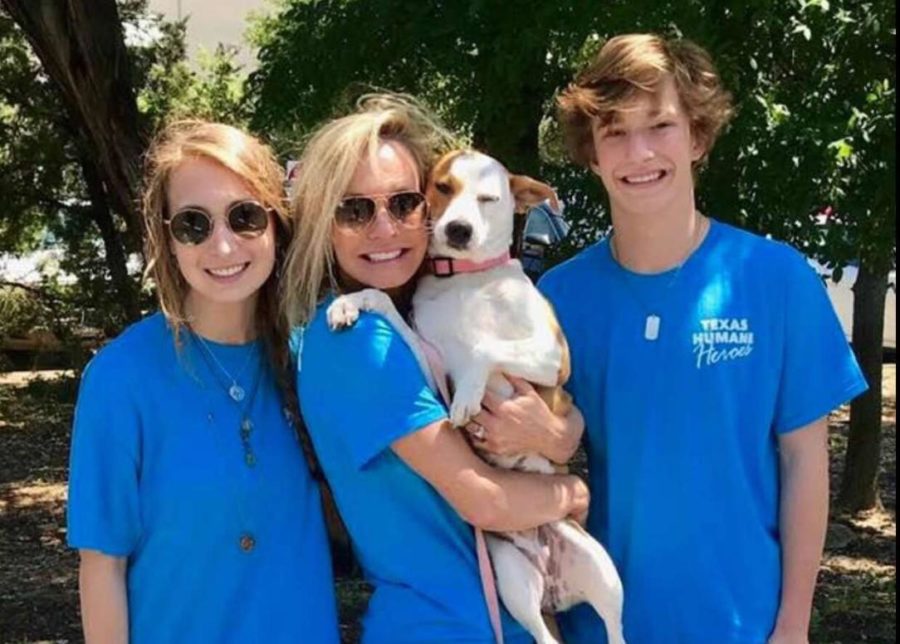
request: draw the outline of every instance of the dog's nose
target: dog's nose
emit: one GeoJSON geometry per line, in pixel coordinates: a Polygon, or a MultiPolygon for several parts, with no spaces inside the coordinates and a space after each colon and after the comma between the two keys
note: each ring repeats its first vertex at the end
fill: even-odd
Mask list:
{"type": "Polygon", "coordinates": [[[471,239],[473,230],[471,224],[457,221],[452,221],[446,227],[446,234],[448,243],[451,247],[459,249],[465,248],[471,239]]]}

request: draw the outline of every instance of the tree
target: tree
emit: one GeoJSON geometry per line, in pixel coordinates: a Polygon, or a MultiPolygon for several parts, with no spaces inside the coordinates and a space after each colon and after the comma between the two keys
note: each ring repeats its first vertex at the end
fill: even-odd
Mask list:
{"type": "MultiPolygon", "coordinates": [[[[197,74],[185,62],[184,24],[167,22],[147,12],[146,0],[130,0],[117,4],[119,24],[114,31],[125,35],[126,57],[112,67],[80,72],[100,89],[84,89],[74,109],[66,104],[67,93],[57,90],[57,80],[46,73],[43,64],[26,41],[25,34],[6,13],[0,12],[0,136],[0,194],[4,194],[6,208],[0,213],[0,245],[20,251],[31,250],[49,238],[65,247],[61,269],[78,277],[76,285],[53,289],[53,296],[68,304],[72,314],[112,335],[149,304],[146,291],[138,295],[142,230],[138,217],[139,165],[148,134],[172,117],[193,116],[240,122],[242,72],[233,62],[234,52],[223,49],[208,57],[197,74]],[[102,100],[105,91],[116,93],[123,80],[103,75],[128,64],[136,113],[135,140],[118,150],[118,135],[91,143],[87,124],[79,124],[79,105],[102,100]],[[94,150],[108,147],[107,157],[132,158],[135,166],[126,173],[128,193],[115,198],[94,150]],[[127,201],[129,208],[124,214],[117,204],[127,201]]],[[[63,18],[61,4],[42,9],[30,2],[28,10],[40,13],[42,29],[63,18]]],[[[74,67],[96,61],[96,53],[80,55],[78,49],[68,62],[74,67]]],[[[80,2],[64,10],[84,13],[80,2]]],[[[90,43],[91,48],[105,51],[99,43],[90,43]]]]}
{"type": "Polygon", "coordinates": [[[130,64],[124,42],[122,23],[114,0],[97,0],[93,2],[28,2],[24,0],[2,0],[2,4],[23,31],[42,67],[60,94],[68,115],[66,125],[78,142],[80,161],[90,198],[89,215],[97,226],[103,239],[108,264],[127,319],[136,319],[140,314],[136,284],[127,271],[126,248],[140,249],[141,229],[137,206],[138,173],[145,140],[139,122],[130,64]],[[122,241],[120,228],[113,216],[113,210],[123,220],[126,240],[122,241]]]}
{"type": "Polygon", "coordinates": [[[881,328],[886,275],[895,265],[895,81],[895,7],[886,0],[793,0],[789,2],[713,0],[549,3],[535,0],[511,4],[495,0],[472,0],[450,3],[421,3],[408,0],[284,0],[280,15],[261,21],[255,33],[261,67],[250,77],[249,92],[254,108],[252,124],[273,134],[284,151],[297,144],[313,125],[346,105],[360,86],[380,86],[421,95],[454,127],[507,163],[513,171],[536,172],[558,187],[574,230],[567,254],[595,240],[610,225],[595,178],[564,163],[550,117],[553,98],[580,64],[611,34],[649,30],[689,38],[709,49],[736,101],[739,116],[717,145],[700,182],[698,197],[704,212],[787,241],[826,264],[837,267],[858,259],[861,269],[856,288],[854,346],[870,384],[871,392],[854,401],[843,500],[852,509],[872,507],[878,468],[881,328]],[[828,206],[835,214],[823,224],[819,215],[828,206]]]}
{"type": "Polygon", "coordinates": [[[471,138],[474,145],[487,147],[517,171],[535,171],[538,167],[538,123],[543,115],[546,101],[568,72],[563,50],[556,51],[557,31],[582,41],[590,31],[584,16],[608,11],[607,4],[582,1],[562,3],[526,2],[516,12],[501,0],[484,0],[448,3],[423,3],[412,0],[380,0],[364,2],[298,0],[284,3],[282,14],[265,20],[256,30],[260,67],[250,78],[249,93],[254,105],[253,125],[277,135],[286,149],[297,142],[310,127],[346,104],[360,88],[381,87],[422,95],[452,125],[471,138]]]}

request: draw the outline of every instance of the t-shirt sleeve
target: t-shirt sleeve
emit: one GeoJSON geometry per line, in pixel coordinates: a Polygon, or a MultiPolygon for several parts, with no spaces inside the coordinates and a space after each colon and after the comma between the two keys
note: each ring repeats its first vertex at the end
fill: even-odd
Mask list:
{"type": "Polygon", "coordinates": [[[866,390],[867,386],[853,353],[846,339],[821,278],[799,253],[792,250],[785,275],[784,356],[774,423],[776,433],[782,434],[805,426],[866,390]]]}
{"type": "Polygon", "coordinates": [[[84,371],[76,404],[71,445],[68,499],[68,543],[73,548],[97,550],[112,556],[128,556],[136,547],[141,531],[139,499],[139,437],[140,421],[133,388],[129,380],[115,362],[101,352],[84,371]]]}
{"type": "Polygon", "coordinates": [[[430,387],[411,350],[404,340],[382,316],[364,312],[353,327],[333,332],[315,324],[307,333],[303,345],[301,370],[298,376],[303,414],[312,430],[334,432],[349,453],[356,468],[363,468],[396,440],[446,417],[446,410],[430,387]]]}

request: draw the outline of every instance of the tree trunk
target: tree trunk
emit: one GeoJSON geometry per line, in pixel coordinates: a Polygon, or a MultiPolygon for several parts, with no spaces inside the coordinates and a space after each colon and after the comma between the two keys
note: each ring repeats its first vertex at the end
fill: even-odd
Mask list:
{"type": "Polygon", "coordinates": [[[887,288],[887,274],[871,272],[862,262],[853,290],[854,294],[852,342],[858,361],[869,386],[869,390],[851,402],[849,438],[838,505],[852,512],[857,512],[881,507],[878,486],[881,452],[881,438],[882,368],[885,300],[887,288]]]}
{"type": "Polygon", "coordinates": [[[80,163],[90,199],[90,216],[99,229],[104,246],[106,263],[125,318],[128,323],[138,320],[141,316],[139,296],[139,284],[127,272],[127,256],[121,235],[115,225],[104,188],[97,169],[89,158],[82,155],[80,163]]]}
{"type": "Polygon", "coordinates": [[[141,131],[123,30],[115,0],[0,0],[11,16],[22,29],[44,69],[61,93],[64,103],[87,146],[88,153],[97,167],[107,196],[114,210],[125,219],[129,249],[140,251],[141,228],[137,205],[141,154],[147,146],[141,131]]]}

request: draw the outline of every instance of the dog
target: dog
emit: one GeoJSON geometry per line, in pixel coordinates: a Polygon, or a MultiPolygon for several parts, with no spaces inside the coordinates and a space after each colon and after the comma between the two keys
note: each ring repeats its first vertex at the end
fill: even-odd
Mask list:
{"type": "MultiPolygon", "coordinates": [[[[515,215],[547,199],[558,210],[555,192],[547,185],[523,175],[511,175],[500,162],[480,152],[459,149],[441,157],[431,172],[425,189],[433,228],[428,250],[433,273],[420,278],[412,303],[415,332],[407,326],[386,294],[371,288],[337,298],[327,311],[329,325],[334,329],[354,324],[360,310],[378,311],[388,319],[411,347],[430,384],[435,384],[417,334],[440,352],[453,389],[449,420],[461,428],[478,412],[487,389],[506,399],[515,392],[505,374],[530,381],[555,414],[565,415],[571,407],[571,399],[562,388],[570,373],[568,346],[551,307],[523,271],[520,262],[509,258],[515,215]]],[[[621,622],[624,590],[615,567],[606,550],[573,520],[562,520],[530,530],[505,533],[485,533],[496,576],[498,594],[509,612],[541,644],[558,643],[541,614],[565,610],[578,603],[589,602],[604,621],[610,644],[624,644],[621,622]]],[[[484,458],[498,467],[550,474],[559,471],[548,459],[537,453],[500,456],[480,451],[484,458]]]]}

